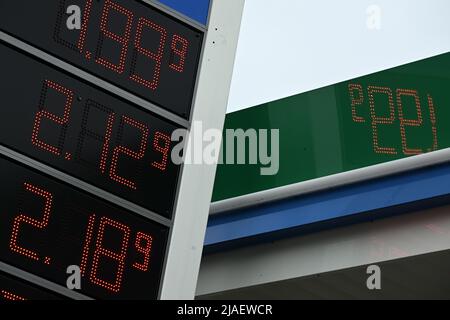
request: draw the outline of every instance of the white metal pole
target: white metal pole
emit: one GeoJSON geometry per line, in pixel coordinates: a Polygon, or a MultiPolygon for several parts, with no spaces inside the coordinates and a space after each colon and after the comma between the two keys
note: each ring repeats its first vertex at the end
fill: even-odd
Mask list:
{"type": "MultiPolygon", "coordinates": [[[[194,299],[198,275],[214,180],[216,169],[215,165],[204,164],[184,164],[179,191],[173,227],[169,243],[169,247],[160,295],[160,299],[194,299]]],[[[201,121],[204,133],[209,127],[222,131],[226,111],[242,14],[245,0],[214,0],[212,4],[200,72],[192,119],[192,123],[201,121]]]]}

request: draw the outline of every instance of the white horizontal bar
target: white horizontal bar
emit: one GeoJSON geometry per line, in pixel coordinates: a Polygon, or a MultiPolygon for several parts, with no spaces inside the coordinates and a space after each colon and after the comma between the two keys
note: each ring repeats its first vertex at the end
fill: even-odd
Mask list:
{"type": "Polygon", "coordinates": [[[372,179],[405,172],[443,163],[450,161],[450,148],[440,150],[403,159],[392,161],[371,166],[331,175],[319,178],[284,186],[219,201],[212,203],[210,209],[210,215],[222,213],[285,199],[314,192],[321,191],[337,187],[372,179]]]}

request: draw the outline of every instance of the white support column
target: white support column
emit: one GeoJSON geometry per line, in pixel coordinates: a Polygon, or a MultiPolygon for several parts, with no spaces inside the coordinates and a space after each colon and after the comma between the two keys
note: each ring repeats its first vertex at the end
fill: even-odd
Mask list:
{"type": "MultiPolygon", "coordinates": [[[[200,164],[202,165],[185,165],[182,174],[174,222],[160,296],[161,299],[194,299],[199,269],[213,186],[216,169],[215,165],[200,164]]],[[[204,131],[211,127],[222,131],[226,110],[242,14],[245,0],[213,0],[208,28],[193,111],[192,122],[201,121],[204,131]]]]}

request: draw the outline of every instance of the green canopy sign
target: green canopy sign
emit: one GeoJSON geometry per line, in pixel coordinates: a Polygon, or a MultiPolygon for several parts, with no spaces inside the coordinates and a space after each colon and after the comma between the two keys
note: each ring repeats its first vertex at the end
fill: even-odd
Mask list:
{"type": "Polygon", "coordinates": [[[450,53],[442,55],[340,83],[233,113],[227,115],[225,129],[279,129],[279,171],[273,175],[261,175],[261,164],[220,164],[216,177],[213,201],[230,198],[322,177],[450,147],[450,53]]]}

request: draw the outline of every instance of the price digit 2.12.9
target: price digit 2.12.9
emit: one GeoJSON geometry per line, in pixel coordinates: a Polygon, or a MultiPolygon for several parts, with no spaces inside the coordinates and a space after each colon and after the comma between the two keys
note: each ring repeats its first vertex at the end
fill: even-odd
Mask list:
{"type": "MultiPolygon", "coordinates": [[[[70,123],[70,116],[75,92],[53,81],[45,80],[44,82],[38,110],[34,118],[34,122],[31,139],[32,144],[39,148],[51,153],[56,156],[62,156],[67,129],[70,123]],[[47,99],[49,90],[53,90],[58,94],[64,96],[65,100],[65,104],[63,107],[62,115],[57,115],[46,110],[47,99]],[[60,127],[60,133],[57,146],[43,140],[41,130],[43,121],[53,122],[56,126],[60,127]]],[[[136,190],[138,187],[137,183],[130,178],[121,176],[118,169],[120,158],[126,156],[138,161],[143,159],[147,150],[147,146],[150,133],[149,127],[145,124],[123,114],[120,119],[119,128],[117,138],[117,144],[112,150],[112,154],[109,175],[110,179],[128,188],[136,190]],[[120,143],[125,127],[135,129],[137,140],[139,144],[138,150],[133,150],[125,146],[120,143]]],[[[77,149],[77,154],[79,154],[82,147],[88,137],[102,142],[100,153],[98,168],[103,175],[106,172],[107,160],[111,147],[110,147],[112,131],[116,117],[115,113],[109,108],[101,105],[90,99],[88,99],[86,103],[79,136],[79,141],[77,149]],[[87,128],[88,118],[93,107],[105,114],[105,133],[101,136],[97,133],[93,132],[87,128]]],[[[148,165],[161,171],[165,171],[167,167],[171,141],[170,136],[157,130],[153,138],[152,147],[153,151],[161,154],[161,160],[152,162],[148,165]]],[[[71,153],[67,151],[64,155],[67,161],[71,159],[71,153]]],[[[83,161],[78,155],[75,159],[83,161]]]]}

